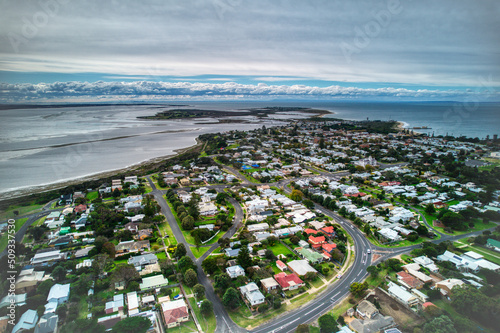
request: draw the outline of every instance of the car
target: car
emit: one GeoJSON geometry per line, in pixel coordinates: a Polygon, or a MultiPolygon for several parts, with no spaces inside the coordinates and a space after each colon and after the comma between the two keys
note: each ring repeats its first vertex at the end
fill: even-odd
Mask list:
{"type": "Polygon", "coordinates": [[[338,279],[340,279],[343,275],[340,273],[338,273],[336,277],[338,279]]]}
{"type": "Polygon", "coordinates": [[[367,254],[371,254],[371,250],[369,249],[367,249],[367,254]]]}

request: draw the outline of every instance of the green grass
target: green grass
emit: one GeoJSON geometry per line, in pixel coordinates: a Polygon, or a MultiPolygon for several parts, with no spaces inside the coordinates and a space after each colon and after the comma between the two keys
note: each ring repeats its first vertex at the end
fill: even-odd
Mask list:
{"type": "Polygon", "coordinates": [[[479,246],[473,245],[469,245],[465,247],[461,247],[462,250],[469,251],[473,251],[482,255],[483,255],[484,259],[485,259],[494,263],[498,265],[500,265],[500,253],[489,250],[479,246]]]}
{"type": "Polygon", "coordinates": [[[4,211],[0,212],[0,221],[8,219],[15,218],[18,216],[22,216],[40,209],[45,205],[41,204],[36,204],[32,203],[32,204],[24,206],[19,205],[11,206],[4,211]],[[14,215],[14,211],[18,211],[18,215],[14,215]]]}
{"type": "Polygon", "coordinates": [[[315,326],[309,325],[309,333],[320,333],[320,328],[315,326]]]}
{"type": "Polygon", "coordinates": [[[324,284],[324,283],[322,279],[318,277],[316,280],[312,281],[310,281],[310,284],[316,288],[319,288],[323,286],[324,284]]]}
{"type": "MultiPolygon", "coordinates": [[[[0,238],[0,252],[1,252],[7,247],[9,236],[8,231],[5,231],[0,238]]],[[[20,218],[22,219],[17,219],[15,222],[15,231],[17,232],[21,227],[28,219],[29,218],[20,218]]]]}
{"type": "Polygon", "coordinates": [[[165,238],[165,243],[168,247],[169,243],[171,245],[177,245],[178,242],[174,236],[173,232],[168,222],[167,221],[159,225],[159,229],[161,230],[163,237],[165,234],[169,236],[170,237],[165,238]]]}
{"type": "Polygon", "coordinates": [[[307,293],[305,293],[301,295],[294,298],[290,301],[292,304],[305,299],[308,299],[311,295],[307,293]]]}
{"type": "Polygon", "coordinates": [[[295,254],[291,251],[284,245],[279,242],[278,242],[273,246],[268,246],[268,250],[269,248],[276,256],[280,254],[282,254],[286,256],[287,254],[291,254],[293,255],[295,254]]]}
{"type": "Polygon", "coordinates": [[[375,288],[379,286],[385,279],[386,276],[388,272],[387,269],[382,269],[376,277],[373,277],[370,275],[369,274],[365,281],[367,282],[370,287],[371,288],[375,288]]]}
{"type": "Polygon", "coordinates": [[[199,247],[198,249],[195,247],[190,247],[191,250],[193,254],[196,258],[199,258],[206,252],[211,248],[209,247],[199,247]]]}
{"type": "Polygon", "coordinates": [[[241,305],[238,310],[234,311],[227,311],[235,323],[244,328],[248,328],[252,327],[253,328],[259,326],[265,322],[272,319],[288,310],[288,308],[283,304],[281,308],[276,310],[270,309],[264,313],[258,315],[253,318],[248,318],[251,314],[247,307],[245,305],[241,305]]]}
{"type": "Polygon", "coordinates": [[[166,253],[163,251],[164,252],[160,252],[156,254],[156,255],[159,260],[166,259],[167,257],[166,253]]]}
{"type": "Polygon", "coordinates": [[[93,191],[88,193],[87,192],[86,197],[87,199],[92,200],[96,199],[100,196],[99,195],[97,191],[93,191]]]}
{"type": "Polygon", "coordinates": [[[78,319],[86,319],[88,314],[88,304],[86,298],[87,297],[82,297],[78,303],[78,309],[79,307],[78,315],[78,319]]]}
{"type": "Polygon", "coordinates": [[[339,304],[334,307],[329,313],[335,317],[333,318],[337,318],[344,313],[350,308],[354,306],[348,302],[348,298],[346,298],[339,304]]]}
{"type": "Polygon", "coordinates": [[[216,327],[216,320],[214,315],[213,314],[209,316],[202,315],[198,306],[197,306],[195,298],[189,298],[189,301],[195,313],[197,319],[202,328],[203,333],[204,332],[211,333],[215,331],[216,327]]]}

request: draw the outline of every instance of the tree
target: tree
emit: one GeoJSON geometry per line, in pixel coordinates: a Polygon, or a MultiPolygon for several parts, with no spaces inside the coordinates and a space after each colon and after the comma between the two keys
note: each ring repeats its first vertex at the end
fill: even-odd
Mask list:
{"type": "Polygon", "coordinates": [[[376,266],[368,266],[370,267],[366,267],[368,268],[366,269],[369,274],[370,272],[371,277],[374,278],[378,276],[379,270],[376,266]]]}
{"type": "Polygon", "coordinates": [[[307,281],[314,281],[316,278],[317,277],[315,272],[307,272],[305,276],[304,275],[304,280],[307,281]]]}
{"type": "Polygon", "coordinates": [[[204,299],[205,297],[205,287],[202,285],[198,283],[199,284],[194,285],[193,290],[194,294],[197,299],[204,299]]]}
{"type": "Polygon", "coordinates": [[[329,333],[337,331],[337,324],[333,316],[328,314],[322,315],[324,316],[319,317],[318,321],[320,328],[320,332],[323,333],[329,333]]]}
{"type": "MultiPolygon", "coordinates": [[[[436,210],[433,204],[431,203],[426,206],[425,211],[427,214],[431,215],[437,212],[436,211],[436,210]]],[[[433,221],[428,221],[431,222],[433,221]]]]}
{"type": "Polygon", "coordinates": [[[96,317],[91,319],[77,319],[71,322],[67,323],[60,328],[60,333],[105,333],[105,327],[97,323],[96,317]]]}
{"type": "Polygon", "coordinates": [[[182,273],[187,273],[185,272],[189,269],[196,269],[196,267],[194,263],[191,258],[187,256],[183,256],[178,262],[177,264],[179,269],[182,273]]]}
{"type": "Polygon", "coordinates": [[[179,258],[180,258],[186,255],[187,253],[187,251],[185,245],[183,243],[179,243],[174,253],[174,257],[179,258]]]}
{"type": "Polygon", "coordinates": [[[300,190],[294,189],[289,197],[293,200],[298,202],[302,201],[302,199],[304,195],[300,190]]]}
{"type": "Polygon", "coordinates": [[[231,279],[227,273],[222,273],[218,275],[215,275],[214,278],[214,287],[219,289],[224,290],[228,287],[231,280],[231,279]]]}
{"type": "Polygon", "coordinates": [[[208,256],[202,263],[202,267],[205,272],[210,275],[214,273],[218,269],[217,262],[218,258],[213,256],[208,256]]]}
{"type": "Polygon", "coordinates": [[[308,333],[310,332],[309,327],[309,325],[305,324],[302,324],[298,325],[298,326],[295,332],[296,333],[308,333]]]}
{"type": "Polygon", "coordinates": [[[361,283],[355,282],[350,285],[350,291],[353,295],[357,297],[362,295],[368,288],[368,283],[366,282],[361,283]]]}
{"type": "Polygon", "coordinates": [[[189,268],[185,273],[184,278],[187,285],[187,286],[192,287],[198,282],[197,275],[193,268],[189,268]]]}
{"type": "Polygon", "coordinates": [[[213,314],[213,303],[206,299],[201,302],[200,309],[201,313],[205,315],[205,316],[209,316],[213,314]]]}
{"type": "Polygon", "coordinates": [[[226,290],[222,299],[223,304],[231,309],[234,309],[238,307],[240,301],[238,292],[232,287],[231,287],[226,290]]]}
{"type": "Polygon", "coordinates": [[[151,321],[144,317],[138,316],[133,317],[128,317],[120,321],[113,326],[112,332],[129,333],[145,333],[149,329],[151,325],[151,321]]]}
{"type": "Polygon", "coordinates": [[[486,325],[493,327],[498,327],[500,324],[500,317],[497,315],[500,311],[500,304],[494,299],[484,294],[476,288],[466,285],[452,288],[452,301],[451,303],[457,312],[470,317],[486,325]]]}
{"type": "Polygon", "coordinates": [[[59,266],[56,266],[51,275],[55,280],[55,281],[60,282],[65,278],[66,274],[66,271],[61,265],[57,265],[59,266]]]}
{"type": "Polygon", "coordinates": [[[449,317],[445,315],[442,315],[442,316],[434,318],[433,320],[428,323],[424,325],[424,333],[457,333],[456,329],[454,328],[453,323],[449,317]]]}
{"type": "Polygon", "coordinates": [[[302,202],[305,207],[309,209],[313,209],[314,207],[314,202],[308,199],[304,199],[306,200],[302,200],[304,201],[302,202]]]}
{"type": "Polygon", "coordinates": [[[102,251],[103,253],[107,253],[110,258],[113,259],[115,256],[116,251],[115,248],[114,244],[110,242],[107,242],[103,244],[102,251]]]}
{"type": "Polygon", "coordinates": [[[290,242],[295,245],[297,245],[299,243],[300,239],[300,238],[294,235],[290,237],[290,242]]]}
{"type": "Polygon", "coordinates": [[[43,281],[38,285],[37,290],[37,294],[44,295],[45,298],[49,293],[50,290],[55,283],[53,280],[49,279],[44,281],[43,281]]]}
{"type": "Polygon", "coordinates": [[[419,234],[417,235],[423,236],[427,236],[428,234],[428,228],[426,226],[422,225],[418,226],[420,227],[417,227],[416,232],[419,234]]]}
{"type": "Polygon", "coordinates": [[[129,282],[133,280],[139,280],[140,276],[134,266],[127,264],[118,264],[113,272],[111,276],[111,280],[113,283],[120,282],[124,282],[128,285],[129,282]]]}
{"type": "Polygon", "coordinates": [[[237,256],[237,263],[245,269],[251,266],[252,264],[252,260],[247,246],[243,246],[240,250],[237,256]]]}
{"type": "Polygon", "coordinates": [[[227,193],[223,192],[217,194],[216,199],[215,199],[218,204],[223,204],[229,196],[227,193]]]}
{"type": "Polygon", "coordinates": [[[192,216],[188,215],[182,219],[181,225],[184,230],[193,230],[194,228],[194,219],[192,216]]]}

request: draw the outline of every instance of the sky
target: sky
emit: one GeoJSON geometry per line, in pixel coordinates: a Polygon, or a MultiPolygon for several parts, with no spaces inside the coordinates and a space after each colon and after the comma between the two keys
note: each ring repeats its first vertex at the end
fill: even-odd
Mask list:
{"type": "Polygon", "coordinates": [[[105,1],[48,0],[26,1],[0,0],[0,103],[79,101],[104,101],[256,99],[320,99],[461,100],[500,101],[500,0],[467,1],[459,0],[422,1],[410,0],[361,0],[357,1],[325,0],[309,1],[286,0],[265,1],[259,0],[105,1]]]}

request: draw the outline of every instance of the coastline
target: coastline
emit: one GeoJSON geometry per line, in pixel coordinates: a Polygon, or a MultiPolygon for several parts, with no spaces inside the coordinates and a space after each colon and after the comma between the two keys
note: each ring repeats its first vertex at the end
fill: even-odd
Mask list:
{"type": "Polygon", "coordinates": [[[187,147],[174,150],[174,153],[146,160],[123,168],[110,170],[87,175],[76,178],[49,184],[10,190],[5,192],[0,193],[0,202],[3,201],[23,197],[32,194],[36,194],[59,189],[72,185],[79,184],[88,181],[111,177],[112,176],[121,173],[136,171],[142,168],[154,165],[169,159],[182,154],[201,145],[201,141],[196,137],[196,144],[187,147]]]}

